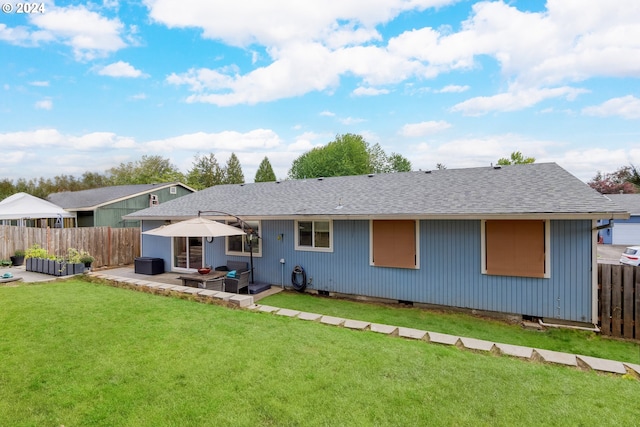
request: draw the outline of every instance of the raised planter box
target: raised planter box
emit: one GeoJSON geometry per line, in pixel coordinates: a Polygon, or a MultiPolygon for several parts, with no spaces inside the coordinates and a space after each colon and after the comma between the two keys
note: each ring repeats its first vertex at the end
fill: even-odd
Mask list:
{"type": "Polygon", "coordinates": [[[26,263],[25,270],[28,271],[57,276],[64,276],[83,273],[85,268],[83,263],[70,263],[53,260],[38,258],[27,258],[26,263]]]}

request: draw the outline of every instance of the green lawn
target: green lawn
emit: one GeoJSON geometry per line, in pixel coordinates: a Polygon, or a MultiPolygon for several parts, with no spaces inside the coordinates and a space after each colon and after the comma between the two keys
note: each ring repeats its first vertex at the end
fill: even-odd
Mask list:
{"type": "Polygon", "coordinates": [[[283,292],[260,300],[261,304],[351,319],[418,329],[492,341],[500,343],[512,344],[584,355],[640,364],[640,342],[618,340],[603,337],[593,332],[552,328],[543,332],[523,329],[520,324],[510,324],[501,320],[482,318],[458,312],[450,312],[404,307],[397,304],[377,304],[303,294],[295,292],[283,292]]]}
{"type": "Polygon", "coordinates": [[[582,425],[635,425],[640,418],[638,402],[640,382],[632,378],[599,374],[431,344],[271,315],[198,303],[75,280],[42,284],[0,288],[0,426],[368,426],[441,425],[445,426],[582,425]]]}

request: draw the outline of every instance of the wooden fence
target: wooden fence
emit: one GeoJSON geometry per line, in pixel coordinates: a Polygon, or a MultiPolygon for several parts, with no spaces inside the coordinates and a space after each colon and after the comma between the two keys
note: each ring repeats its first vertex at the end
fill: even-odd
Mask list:
{"type": "Polygon", "coordinates": [[[140,256],[140,228],[132,228],[91,227],[69,228],[43,228],[0,225],[0,259],[9,259],[17,249],[26,249],[37,243],[51,254],[58,255],[64,255],[69,247],[89,252],[95,259],[93,267],[113,266],[133,264],[135,257],[140,256]]]}
{"type": "Polygon", "coordinates": [[[599,314],[601,333],[610,336],[634,339],[640,339],[640,268],[627,265],[598,264],[599,302],[599,314]]]}

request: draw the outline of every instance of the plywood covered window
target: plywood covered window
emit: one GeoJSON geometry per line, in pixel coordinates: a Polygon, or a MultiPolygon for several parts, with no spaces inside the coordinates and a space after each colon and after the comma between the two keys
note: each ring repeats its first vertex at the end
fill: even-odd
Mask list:
{"type": "Polygon", "coordinates": [[[371,222],[372,252],[372,265],[383,267],[410,268],[418,268],[417,243],[417,225],[416,221],[410,220],[374,220],[371,222]]]}
{"type": "Polygon", "coordinates": [[[548,239],[548,226],[546,221],[542,220],[486,220],[484,230],[484,273],[491,275],[529,277],[548,277],[548,251],[547,247],[548,239]]]}

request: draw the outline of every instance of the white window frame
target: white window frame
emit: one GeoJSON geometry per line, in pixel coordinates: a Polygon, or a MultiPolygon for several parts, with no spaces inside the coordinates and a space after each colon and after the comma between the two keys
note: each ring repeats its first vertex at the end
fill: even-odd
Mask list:
{"type": "MultiPolygon", "coordinates": [[[[242,251],[230,251],[228,241],[230,236],[225,237],[225,238],[225,255],[236,256],[244,256],[249,257],[251,256],[249,252],[244,250],[245,246],[243,242],[242,251]]],[[[253,253],[253,257],[262,257],[262,238],[256,238],[257,245],[258,251],[253,253]]],[[[245,221],[248,223],[258,223],[258,235],[260,235],[262,228],[262,224],[260,220],[255,221],[245,221]]],[[[239,236],[244,239],[247,236],[239,236]]]]}
{"type": "MultiPolygon", "coordinates": [[[[544,269],[545,269],[543,278],[547,279],[551,277],[551,236],[550,232],[551,226],[551,221],[547,219],[545,220],[545,234],[544,238],[545,252],[544,269]]],[[[483,275],[488,275],[487,271],[486,260],[486,219],[481,220],[481,266],[483,275]]],[[[509,220],[514,218],[502,218],[505,220],[509,220]]],[[[517,218],[520,219],[528,219],[526,218],[517,218]]]]}
{"type": "Polygon", "coordinates": [[[295,247],[295,251],[302,251],[325,252],[333,252],[333,220],[327,219],[305,219],[301,220],[295,220],[294,225],[295,247]],[[329,226],[329,247],[315,247],[315,234],[313,230],[315,230],[315,222],[328,222],[329,226]],[[300,245],[299,240],[299,222],[312,222],[312,246],[300,245]]]}

